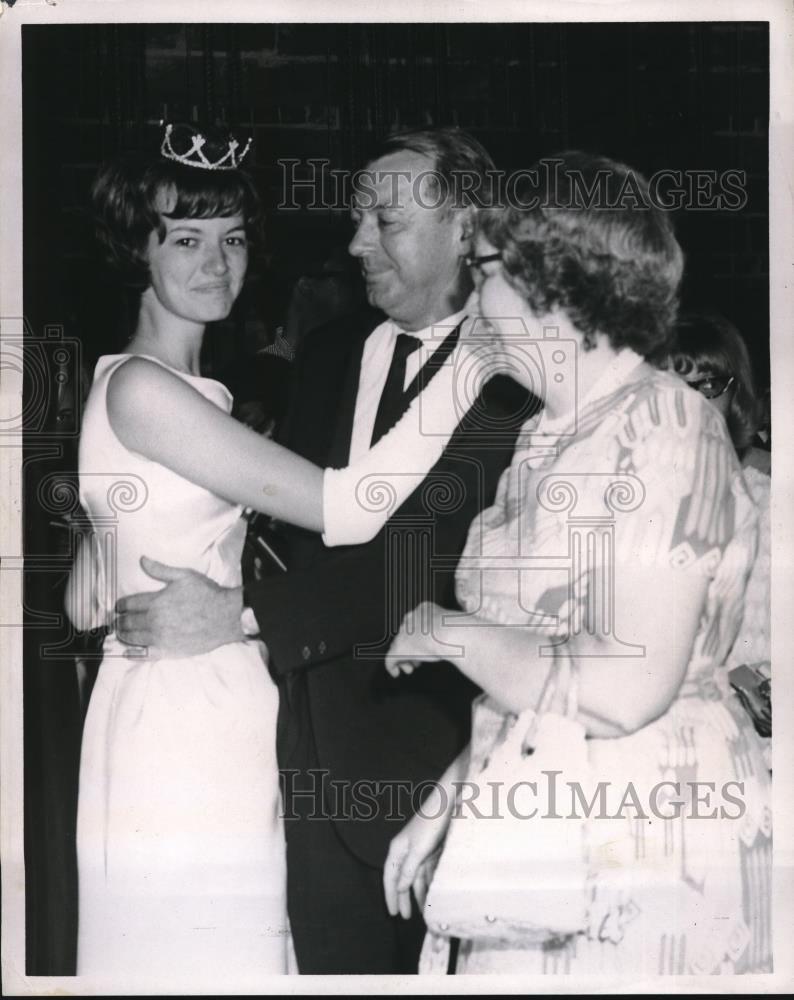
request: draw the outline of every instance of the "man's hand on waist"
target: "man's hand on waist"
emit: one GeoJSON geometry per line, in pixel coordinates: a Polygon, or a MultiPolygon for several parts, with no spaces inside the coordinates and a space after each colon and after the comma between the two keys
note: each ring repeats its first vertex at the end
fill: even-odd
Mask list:
{"type": "Polygon", "coordinates": [[[188,656],[206,652],[230,642],[241,641],[245,638],[240,621],[242,609],[242,588],[223,588],[208,578],[190,569],[169,566],[143,556],[140,564],[148,576],[167,584],[162,590],[129,595],[117,601],[115,629],[119,639],[129,645],[147,647],[161,655],[188,656]]]}

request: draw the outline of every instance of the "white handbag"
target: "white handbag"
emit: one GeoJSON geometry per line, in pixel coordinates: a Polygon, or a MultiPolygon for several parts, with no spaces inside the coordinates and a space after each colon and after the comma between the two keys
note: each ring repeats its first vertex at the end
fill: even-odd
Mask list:
{"type": "Polygon", "coordinates": [[[568,665],[568,703],[565,715],[547,711],[555,691],[551,670],[537,710],[527,710],[517,717],[502,715],[484,694],[473,702],[472,737],[473,757],[423,909],[428,929],[443,936],[529,942],[561,938],[585,930],[587,913],[585,820],[571,807],[572,793],[567,782],[578,782],[587,789],[589,769],[584,727],[575,721],[576,699],[570,659],[560,659],[562,673],[568,665]]]}

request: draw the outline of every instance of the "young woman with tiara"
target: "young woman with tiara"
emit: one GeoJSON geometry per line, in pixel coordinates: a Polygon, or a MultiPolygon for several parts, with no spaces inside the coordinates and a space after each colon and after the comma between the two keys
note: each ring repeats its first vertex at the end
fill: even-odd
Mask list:
{"type": "MultiPolygon", "coordinates": [[[[78,552],[67,599],[74,624],[84,629],[111,623],[116,599],[155,587],[141,564],[144,554],[171,566],[187,567],[212,578],[220,588],[239,586],[246,506],[346,542],[369,540],[418,480],[398,473],[390,482],[391,505],[364,512],[355,497],[361,478],[384,469],[420,474],[432,467],[463,413],[450,402],[456,359],[472,349],[466,342],[422,395],[422,421],[435,420],[434,433],[418,436],[403,420],[360,463],[343,470],[322,470],[230,418],[231,396],[222,384],[200,374],[199,357],[206,323],[226,318],[241,289],[260,212],[256,190],[239,165],[247,150],[232,137],[167,125],[159,155],[124,155],[101,169],[93,191],[98,230],[112,261],[142,288],[137,326],[124,352],[99,358],[82,425],[79,465],[81,500],[95,532],[78,552]]],[[[110,630],[87,714],[82,748],[78,819],[79,920],[78,974],[127,973],[211,982],[213,974],[257,977],[291,970],[285,896],[285,858],[275,741],[278,694],[267,670],[265,646],[257,640],[231,641],[209,653],[167,659],[150,650],[135,658],[110,630]]]]}

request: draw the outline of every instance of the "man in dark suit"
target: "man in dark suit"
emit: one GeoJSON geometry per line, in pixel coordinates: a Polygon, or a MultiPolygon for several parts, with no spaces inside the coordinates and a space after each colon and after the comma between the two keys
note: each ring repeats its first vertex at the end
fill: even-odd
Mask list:
{"type": "MultiPolygon", "coordinates": [[[[454,567],[474,515],[491,502],[500,473],[509,462],[517,429],[528,414],[528,399],[506,377],[493,379],[459,426],[437,464],[376,537],[365,545],[326,550],[317,536],[289,531],[288,573],[247,585],[240,623],[245,634],[262,633],[281,692],[278,744],[286,817],[289,914],[301,973],[415,973],[424,927],[418,912],[407,922],[389,916],[383,896],[382,873],[389,842],[468,739],[472,685],[448,663],[395,681],[385,671],[383,656],[405,613],[424,599],[455,608],[454,567]]],[[[356,231],[349,250],[360,261],[370,305],[381,312],[324,326],[308,338],[296,361],[294,397],[281,441],[320,465],[345,466],[367,451],[397,420],[455,347],[472,287],[465,259],[472,249],[473,209],[466,191],[494,165],[480,145],[463,132],[442,129],[407,133],[388,139],[359,182],[351,212],[356,231]]],[[[167,645],[173,647],[182,631],[196,650],[196,634],[228,640],[242,602],[238,590],[222,600],[197,593],[194,609],[175,605],[167,645]]],[[[168,588],[154,596],[161,621],[168,588]]],[[[150,644],[161,645],[163,634],[149,629],[150,644]]]]}

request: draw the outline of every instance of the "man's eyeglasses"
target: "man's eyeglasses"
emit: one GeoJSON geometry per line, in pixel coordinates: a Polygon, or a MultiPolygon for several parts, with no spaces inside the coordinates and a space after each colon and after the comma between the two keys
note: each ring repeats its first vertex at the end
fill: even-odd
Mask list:
{"type": "Polygon", "coordinates": [[[702,394],[706,399],[712,399],[717,398],[725,393],[735,380],[735,376],[719,375],[706,375],[688,382],[688,384],[702,394]]]}
{"type": "Polygon", "coordinates": [[[474,268],[481,272],[483,264],[502,260],[502,252],[495,252],[495,253],[479,256],[467,256],[465,259],[466,265],[470,268],[474,268]]]}

